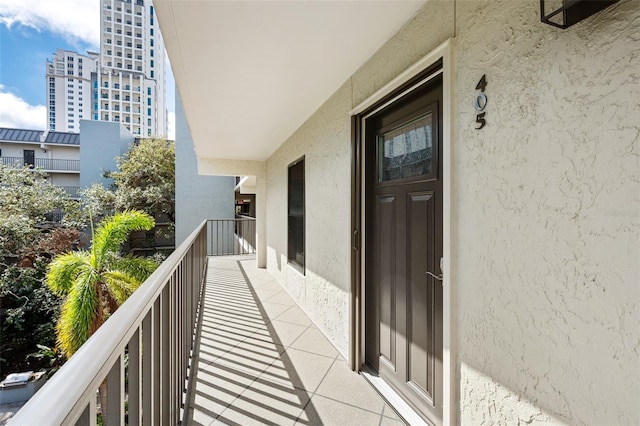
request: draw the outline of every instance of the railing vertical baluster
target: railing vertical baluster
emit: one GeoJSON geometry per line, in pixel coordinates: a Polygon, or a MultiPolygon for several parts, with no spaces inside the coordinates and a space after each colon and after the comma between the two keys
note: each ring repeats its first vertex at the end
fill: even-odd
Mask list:
{"type": "Polygon", "coordinates": [[[177,285],[178,271],[175,270],[172,278],[173,282],[170,288],[170,325],[170,382],[170,414],[171,424],[177,424],[178,418],[177,408],[179,407],[178,401],[177,382],[177,355],[176,357],[178,343],[177,339],[178,335],[178,327],[179,325],[177,317],[177,285]]]}
{"type": "Polygon", "coordinates": [[[62,424],[95,425],[97,421],[97,390],[106,372],[106,402],[104,407],[107,425],[120,425],[126,422],[131,425],[171,425],[183,422],[188,413],[186,390],[193,375],[190,369],[198,315],[204,288],[205,269],[210,248],[209,241],[224,239],[226,234],[221,221],[207,221],[195,232],[170,257],[85,344],[65,365],[25,406],[12,420],[17,424],[62,424]],[[128,391],[128,413],[124,410],[128,391]],[[72,373],[86,370],[86,374],[80,375],[72,373]],[[128,367],[125,371],[125,361],[128,356],[128,367]]]}
{"type": "Polygon", "coordinates": [[[214,255],[219,255],[218,250],[219,250],[218,237],[218,232],[219,222],[217,219],[215,222],[215,231],[214,233],[216,237],[216,241],[214,243],[214,251],[215,249],[214,255]]]}
{"type": "Polygon", "coordinates": [[[142,335],[143,339],[142,356],[142,424],[146,426],[153,425],[153,400],[154,402],[153,389],[154,385],[153,378],[154,352],[155,345],[153,339],[154,334],[153,325],[153,314],[155,310],[155,304],[144,318],[142,324],[142,335]]]}
{"type": "Polygon", "coordinates": [[[97,406],[96,397],[90,399],[85,409],[81,415],[78,419],[75,424],[77,426],[95,426],[97,423],[97,406]]]}
{"type": "Polygon", "coordinates": [[[153,317],[153,400],[153,424],[156,425],[161,423],[161,371],[161,301],[161,297],[159,297],[154,304],[153,317]]]}
{"type": "Polygon", "coordinates": [[[176,414],[175,418],[179,420],[180,418],[180,411],[182,399],[182,390],[183,386],[182,377],[182,348],[184,343],[182,340],[182,311],[181,307],[182,301],[181,289],[182,283],[182,268],[179,264],[177,270],[176,291],[176,298],[175,302],[176,306],[176,345],[174,350],[176,358],[175,375],[176,382],[174,386],[176,393],[176,414]]]}
{"type": "Polygon", "coordinates": [[[246,227],[248,223],[248,221],[244,220],[241,222],[242,232],[242,237],[243,241],[242,248],[242,254],[246,254],[248,252],[248,248],[245,247],[246,237],[248,236],[246,231],[246,227]]]}
{"type": "MultiPolygon", "coordinates": [[[[188,322],[187,297],[186,290],[188,285],[187,282],[187,272],[189,263],[186,257],[183,262],[181,290],[182,305],[181,306],[182,332],[182,350],[181,354],[182,358],[182,367],[181,382],[185,387],[186,385],[188,366],[188,360],[190,344],[188,329],[189,321],[188,322]]],[[[190,256],[189,252],[186,256],[190,256]]]]}
{"type": "Polygon", "coordinates": [[[170,326],[169,322],[170,282],[162,291],[160,299],[161,303],[160,313],[161,317],[160,332],[161,330],[160,343],[160,395],[159,402],[161,413],[160,424],[170,424],[170,386],[169,379],[170,373],[169,340],[170,326]]]}
{"type": "Polygon", "coordinates": [[[107,413],[106,426],[118,426],[124,424],[124,352],[122,352],[112,367],[107,375],[107,413]]]}
{"type": "Polygon", "coordinates": [[[141,363],[142,359],[141,333],[141,329],[138,328],[128,343],[128,419],[128,426],[136,426],[140,425],[141,415],[142,375],[141,363]]]}

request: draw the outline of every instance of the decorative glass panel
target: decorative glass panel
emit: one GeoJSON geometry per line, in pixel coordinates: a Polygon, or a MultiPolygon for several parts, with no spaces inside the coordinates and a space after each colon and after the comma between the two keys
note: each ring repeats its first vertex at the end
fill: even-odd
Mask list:
{"type": "Polygon", "coordinates": [[[417,176],[432,174],[432,114],[429,113],[387,133],[378,136],[378,178],[380,182],[384,181],[407,178],[417,176]]]}

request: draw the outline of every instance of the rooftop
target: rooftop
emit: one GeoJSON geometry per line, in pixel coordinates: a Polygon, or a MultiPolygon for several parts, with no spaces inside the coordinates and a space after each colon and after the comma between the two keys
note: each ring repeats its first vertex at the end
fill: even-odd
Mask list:
{"type": "Polygon", "coordinates": [[[48,131],[23,129],[7,128],[0,128],[0,141],[5,141],[27,143],[38,143],[69,145],[80,145],[80,140],[79,133],[48,131]]]}

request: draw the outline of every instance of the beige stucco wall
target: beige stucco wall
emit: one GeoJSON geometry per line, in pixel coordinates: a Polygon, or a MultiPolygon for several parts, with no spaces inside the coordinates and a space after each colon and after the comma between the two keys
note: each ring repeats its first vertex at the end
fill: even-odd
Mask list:
{"type": "Polygon", "coordinates": [[[564,423],[569,424],[640,424],[640,109],[640,9],[634,1],[622,1],[594,17],[564,31],[540,23],[538,1],[431,1],[267,160],[267,265],[345,356],[348,350],[350,239],[350,109],[455,33],[455,102],[452,177],[452,281],[455,297],[453,331],[458,394],[455,410],[462,424],[564,423]],[[287,165],[304,155],[306,160],[307,275],[303,277],[286,265],[287,165]],[[474,86],[484,73],[487,77],[486,128],[475,131],[474,86]]]}
{"type": "Polygon", "coordinates": [[[346,84],[299,129],[267,162],[267,227],[267,267],[296,299],[302,307],[333,341],[343,356],[348,354],[349,297],[350,291],[350,188],[351,184],[350,165],[350,118],[347,113],[351,107],[350,84],[346,84]],[[287,264],[287,187],[288,165],[303,156],[305,157],[305,168],[306,272],[304,276],[287,264]]]}
{"type": "Polygon", "coordinates": [[[468,424],[483,420],[554,420],[575,424],[640,424],[640,126],[640,9],[636,1],[621,2],[603,13],[564,31],[538,23],[538,2],[460,2],[457,11],[457,128],[459,132],[454,151],[456,226],[456,264],[458,356],[461,367],[460,397],[463,422],[468,424]],[[474,131],[473,89],[483,72],[488,76],[487,128],[474,131]]]}

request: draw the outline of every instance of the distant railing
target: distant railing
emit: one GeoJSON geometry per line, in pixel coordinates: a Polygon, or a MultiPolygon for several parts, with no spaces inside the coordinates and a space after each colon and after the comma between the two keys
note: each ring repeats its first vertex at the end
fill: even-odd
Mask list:
{"type": "Polygon", "coordinates": [[[254,218],[244,216],[234,219],[214,219],[208,220],[208,229],[207,233],[208,249],[208,254],[212,256],[251,254],[255,254],[256,223],[254,218]]]}
{"type": "Polygon", "coordinates": [[[198,316],[206,266],[207,244],[206,222],[203,222],[158,268],[64,365],[27,403],[9,423],[19,425],[65,425],[70,424],[95,425],[97,421],[97,391],[103,381],[107,379],[107,425],[125,425],[125,406],[128,406],[127,423],[131,425],[167,425],[184,424],[186,392],[194,373],[189,371],[198,316]]]}
{"type": "Polygon", "coordinates": [[[60,186],[66,193],[66,195],[70,198],[79,198],[79,194],[80,188],[79,186],[60,186]]]}
{"type": "Polygon", "coordinates": [[[46,170],[53,171],[67,171],[80,172],[80,164],[79,160],[56,159],[40,158],[35,158],[32,165],[30,161],[25,161],[24,157],[1,157],[2,163],[5,165],[13,165],[17,164],[21,166],[24,165],[29,165],[46,170]]]}
{"type": "Polygon", "coordinates": [[[51,222],[60,223],[64,217],[64,211],[60,210],[54,210],[56,211],[49,212],[45,214],[45,217],[46,221],[51,222]]]}

